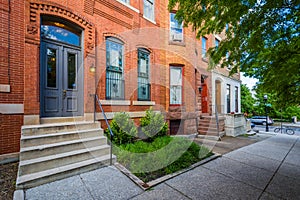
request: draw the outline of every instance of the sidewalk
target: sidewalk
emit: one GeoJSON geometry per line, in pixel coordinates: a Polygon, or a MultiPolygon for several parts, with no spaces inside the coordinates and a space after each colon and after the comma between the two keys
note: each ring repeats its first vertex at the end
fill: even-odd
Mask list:
{"type": "Polygon", "coordinates": [[[88,200],[105,199],[208,199],[298,199],[300,195],[300,140],[298,136],[276,135],[266,139],[224,154],[223,156],[171,179],[147,191],[144,191],[114,167],[107,167],[58,181],[32,188],[25,191],[25,199],[31,200],[38,199],[84,199],[88,200]]]}

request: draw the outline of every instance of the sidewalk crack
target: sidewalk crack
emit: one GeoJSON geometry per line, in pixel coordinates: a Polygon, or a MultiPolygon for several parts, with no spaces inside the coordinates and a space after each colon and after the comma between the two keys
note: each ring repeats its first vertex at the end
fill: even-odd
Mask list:
{"type": "Polygon", "coordinates": [[[274,178],[275,176],[278,172],[280,168],[284,162],[286,158],[294,147],[297,142],[298,142],[299,138],[297,138],[287,153],[277,168],[276,171],[275,171],[267,184],[258,198],[258,199],[262,199],[261,198],[264,192],[266,192],[266,190],[274,178]]]}

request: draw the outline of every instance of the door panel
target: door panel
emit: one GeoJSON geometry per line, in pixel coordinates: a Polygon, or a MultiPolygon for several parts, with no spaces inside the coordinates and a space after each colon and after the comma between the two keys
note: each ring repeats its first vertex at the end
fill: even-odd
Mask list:
{"type": "Polygon", "coordinates": [[[56,117],[60,116],[61,98],[60,77],[59,77],[61,73],[60,70],[61,57],[60,53],[61,51],[61,47],[51,44],[46,43],[42,43],[41,46],[41,103],[41,112],[42,116],[51,116],[56,117]]]}
{"type": "Polygon", "coordinates": [[[81,109],[79,107],[80,95],[80,91],[78,90],[81,86],[79,85],[81,84],[79,72],[79,62],[80,52],[77,50],[72,49],[68,48],[64,48],[64,73],[63,95],[63,115],[66,116],[78,115],[81,109]]]}
{"type": "Polygon", "coordinates": [[[80,74],[80,66],[81,54],[80,50],[74,49],[62,45],[47,43],[49,42],[42,42],[41,47],[41,113],[42,117],[60,117],[75,116],[82,115],[83,111],[83,80],[82,69],[80,74]]]}

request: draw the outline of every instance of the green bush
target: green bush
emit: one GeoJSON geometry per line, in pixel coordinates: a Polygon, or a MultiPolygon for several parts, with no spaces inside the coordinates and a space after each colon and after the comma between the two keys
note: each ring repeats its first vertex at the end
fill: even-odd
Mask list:
{"type": "MultiPolygon", "coordinates": [[[[117,145],[119,145],[133,142],[137,136],[137,129],[133,122],[130,118],[129,114],[124,112],[120,112],[115,114],[113,119],[110,124],[111,129],[114,135],[113,139],[113,143],[114,143],[117,145]]],[[[106,136],[107,136],[109,139],[110,135],[108,127],[105,131],[106,136]]]]}
{"type": "Polygon", "coordinates": [[[142,118],[140,120],[140,124],[142,132],[149,138],[147,139],[151,141],[158,137],[167,135],[168,128],[168,124],[165,122],[164,117],[161,113],[158,113],[154,112],[151,108],[147,110],[146,111],[146,115],[142,118]]]}
{"type": "Polygon", "coordinates": [[[212,152],[207,148],[203,146],[200,146],[193,142],[181,137],[177,137],[163,136],[155,139],[151,142],[138,141],[134,143],[130,144],[124,144],[119,146],[119,148],[114,148],[114,154],[116,154],[120,163],[132,172],[141,179],[146,182],[168,174],[170,174],[182,169],[186,168],[199,161],[203,159],[212,155],[212,152]]]}

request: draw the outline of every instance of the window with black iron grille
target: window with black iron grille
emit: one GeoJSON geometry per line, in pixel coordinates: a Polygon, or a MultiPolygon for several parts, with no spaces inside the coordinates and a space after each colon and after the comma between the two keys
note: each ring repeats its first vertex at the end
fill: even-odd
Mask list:
{"type": "Polygon", "coordinates": [[[151,93],[151,87],[149,79],[150,79],[150,75],[149,71],[150,65],[150,52],[145,49],[138,49],[138,100],[146,101],[150,100],[151,93]]]}
{"type": "Polygon", "coordinates": [[[125,98],[124,95],[125,94],[124,89],[124,77],[123,75],[124,71],[123,50],[123,42],[117,39],[118,38],[116,38],[110,37],[106,38],[106,99],[118,99],[122,100],[125,98]]]}

